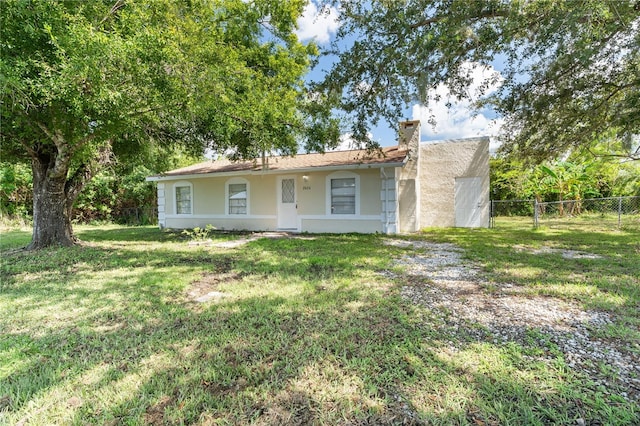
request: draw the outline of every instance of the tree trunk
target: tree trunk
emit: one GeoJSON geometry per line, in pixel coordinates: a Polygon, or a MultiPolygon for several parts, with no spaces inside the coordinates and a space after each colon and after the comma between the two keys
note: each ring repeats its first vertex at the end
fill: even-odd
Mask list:
{"type": "Polygon", "coordinates": [[[51,173],[55,163],[45,158],[32,158],[33,184],[33,231],[31,243],[26,248],[30,250],[39,249],[51,246],[72,246],[78,242],[72,231],[69,205],[73,203],[69,198],[66,188],[68,166],[63,167],[64,171],[60,171],[60,163],[56,164],[56,173],[51,173]]]}

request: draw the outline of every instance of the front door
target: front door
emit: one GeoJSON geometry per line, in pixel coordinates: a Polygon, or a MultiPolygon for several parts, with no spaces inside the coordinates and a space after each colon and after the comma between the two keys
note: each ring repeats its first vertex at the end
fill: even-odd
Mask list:
{"type": "Polygon", "coordinates": [[[455,178],[455,195],[454,199],[455,211],[455,227],[479,227],[483,226],[482,203],[482,183],[481,178],[476,177],[455,178]]]}
{"type": "Polygon", "coordinates": [[[279,177],[277,194],[278,200],[278,229],[294,230],[298,230],[297,204],[296,189],[296,181],[294,177],[279,177]]]}

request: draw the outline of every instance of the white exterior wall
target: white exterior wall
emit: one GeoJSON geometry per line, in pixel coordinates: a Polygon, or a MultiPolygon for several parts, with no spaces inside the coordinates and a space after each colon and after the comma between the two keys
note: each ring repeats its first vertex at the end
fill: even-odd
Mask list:
{"type": "Polygon", "coordinates": [[[371,233],[382,232],[382,224],[378,215],[374,216],[366,217],[360,217],[349,220],[345,219],[326,217],[315,219],[306,217],[301,219],[302,223],[302,231],[312,233],[371,233]]]}
{"type": "Polygon", "coordinates": [[[420,143],[421,170],[420,183],[420,193],[421,227],[455,227],[455,184],[456,178],[468,178],[477,177],[481,179],[481,222],[487,227],[489,223],[490,206],[489,193],[489,137],[445,141],[433,143],[420,143]]]}
{"type": "MultiPolygon", "coordinates": [[[[381,200],[382,180],[378,168],[369,169],[306,173],[256,174],[241,176],[200,177],[187,179],[164,180],[158,183],[158,201],[159,223],[161,227],[183,229],[210,224],[221,230],[242,230],[261,231],[278,229],[277,193],[278,177],[283,176],[295,179],[298,231],[317,233],[321,232],[334,233],[356,232],[361,233],[383,232],[383,218],[381,200]],[[357,177],[358,190],[356,215],[330,214],[329,179],[350,176],[357,177]],[[248,186],[248,215],[232,215],[227,213],[228,208],[226,186],[230,182],[246,182],[248,186]],[[177,214],[175,204],[175,186],[188,184],[192,186],[192,214],[177,214]]],[[[394,176],[394,169],[390,167],[390,178],[394,176]]]]}
{"type": "MultiPolygon", "coordinates": [[[[399,147],[407,149],[409,153],[403,167],[345,169],[340,171],[284,172],[279,174],[272,171],[230,176],[199,176],[186,179],[164,180],[158,183],[158,218],[160,227],[179,228],[191,228],[211,224],[219,229],[258,230],[278,230],[278,182],[281,177],[294,178],[296,189],[296,230],[302,232],[340,232],[381,233],[414,232],[424,227],[450,227],[456,225],[455,197],[456,178],[460,182],[471,180],[481,182],[479,195],[474,184],[472,191],[458,191],[467,194],[477,195],[481,226],[488,226],[490,213],[489,186],[489,137],[420,143],[420,121],[400,122],[400,136],[399,147]],[[330,178],[356,177],[357,189],[356,213],[347,215],[332,214],[330,204],[330,178]],[[248,215],[228,215],[226,185],[231,181],[248,183],[248,215]],[[175,208],[175,185],[181,182],[192,185],[192,214],[178,215],[175,208]]],[[[474,201],[463,205],[476,208],[476,197],[470,198],[464,195],[457,200],[474,201]]],[[[474,210],[473,217],[477,218],[478,210],[474,210]]]]}

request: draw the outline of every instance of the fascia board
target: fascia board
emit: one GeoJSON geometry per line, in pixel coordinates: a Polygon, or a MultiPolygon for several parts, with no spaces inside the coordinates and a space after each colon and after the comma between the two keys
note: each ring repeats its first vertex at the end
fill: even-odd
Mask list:
{"type": "Polygon", "coordinates": [[[218,172],[165,176],[148,176],[145,181],[151,182],[164,181],[182,179],[194,179],[216,177],[220,176],[229,177],[250,175],[255,176],[274,174],[308,173],[320,171],[355,170],[395,167],[403,167],[406,163],[406,158],[402,162],[365,164],[356,164],[340,166],[328,166],[288,169],[262,170],[239,171],[225,172],[218,172]]]}

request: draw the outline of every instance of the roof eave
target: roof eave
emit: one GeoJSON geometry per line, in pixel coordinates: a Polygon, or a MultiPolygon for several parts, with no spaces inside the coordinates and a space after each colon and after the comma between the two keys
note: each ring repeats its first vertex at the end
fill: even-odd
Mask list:
{"type": "Polygon", "coordinates": [[[407,156],[401,162],[383,163],[375,163],[369,164],[363,163],[334,166],[324,166],[300,168],[284,169],[254,170],[255,169],[238,171],[222,172],[214,172],[171,175],[159,175],[146,177],[146,181],[151,182],[164,181],[182,179],[192,179],[205,178],[219,176],[263,175],[268,174],[308,173],[318,171],[356,170],[363,169],[370,169],[392,167],[402,167],[406,164],[407,156]]]}

